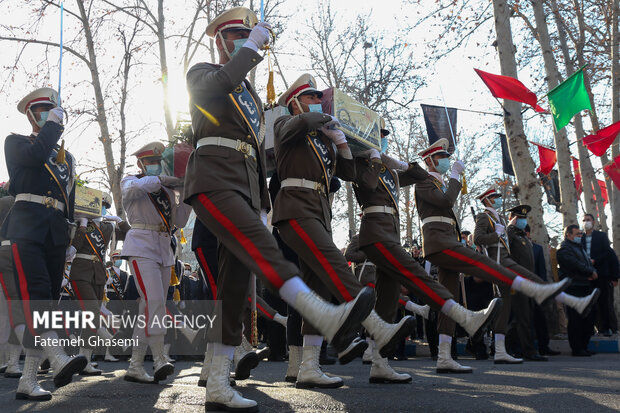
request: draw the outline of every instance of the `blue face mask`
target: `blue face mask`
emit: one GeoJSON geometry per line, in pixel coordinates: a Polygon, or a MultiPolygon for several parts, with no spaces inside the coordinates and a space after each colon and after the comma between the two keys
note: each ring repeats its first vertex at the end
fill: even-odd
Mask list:
{"type": "Polygon", "coordinates": [[[577,244],[581,244],[582,237],[580,236],[576,237],[573,240],[573,242],[577,244]]]}
{"type": "Polygon", "coordinates": [[[49,111],[39,112],[40,120],[37,121],[37,124],[41,129],[43,126],[47,121],[49,113],[49,111]]]}
{"type": "Polygon", "coordinates": [[[438,172],[443,175],[444,174],[450,169],[450,160],[447,158],[440,158],[442,159],[438,159],[436,163],[436,167],[435,167],[438,172]]]}
{"type": "Polygon", "coordinates": [[[527,225],[527,219],[525,218],[517,218],[515,225],[518,229],[523,230],[524,230],[527,225]]]}
{"type": "Polygon", "coordinates": [[[501,208],[503,204],[503,199],[500,197],[493,199],[493,205],[492,203],[493,208],[497,210],[501,208]]]}
{"type": "Polygon", "coordinates": [[[247,41],[246,37],[241,39],[237,39],[233,40],[234,46],[234,50],[231,52],[230,53],[231,57],[235,56],[235,54],[239,52],[239,51],[247,41]]]}
{"type": "Polygon", "coordinates": [[[104,206],[102,206],[102,215],[106,215],[107,213],[107,208],[104,206]]]}
{"type": "Polygon", "coordinates": [[[161,174],[162,170],[162,168],[161,164],[158,164],[154,165],[145,165],[145,171],[146,175],[151,176],[157,176],[161,174]]]}
{"type": "Polygon", "coordinates": [[[114,266],[119,267],[122,265],[122,260],[115,260],[114,262],[114,266]]]}
{"type": "Polygon", "coordinates": [[[461,243],[464,245],[467,245],[467,241],[465,239],[461,239],[461,243]]]}
{"type": "Polygon", "coordinates": [[[388,142],[386,137],[382,137],[381,140],[381,153],[385,153],[387,150],[388,146],[388,142]]]}
{"type": "Polygon", "coordinates": [[[308,104],[308,108],[309,112],[312,112],[323,113],[321,104],[308,104]]]}

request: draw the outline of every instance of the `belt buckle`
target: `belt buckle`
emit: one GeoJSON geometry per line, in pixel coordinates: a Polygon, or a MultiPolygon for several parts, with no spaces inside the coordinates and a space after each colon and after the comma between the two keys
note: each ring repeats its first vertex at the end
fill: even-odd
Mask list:
{"type": "Polygon", "coordinates": [[[236,149],[240,152],[246,155],[249,155],[251,149],[251,145],[248,143],[243,142],[239,140],[237,142],[237,147],[236,149]]]}
{"type": "Polygon", "coordinates": [[[164,224],[162,223],[160,224],[159,225],[159,232],[167,232],[167,230],[164,224]]]}
{"type": "Polygon", "coordinates": [[[44,200],[44,205],[48,208],[53,207],[51,208],[56,208],[56,202],[57,202],[54,198],[50,197],[44,197],[43,202],[44,200]]]}
{"type": "Polygon", "coordinates": [[[94,262],[100,262],[100,260],[98,256],[97,255],[93,255],[91,259],[94,262]]]}

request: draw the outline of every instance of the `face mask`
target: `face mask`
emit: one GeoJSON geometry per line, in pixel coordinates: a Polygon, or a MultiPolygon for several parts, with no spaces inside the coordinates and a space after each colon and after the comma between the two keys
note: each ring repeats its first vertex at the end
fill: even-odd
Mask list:
{"type": "Polygon", "coordinates": [[[162,171],[162,167],[160,163],[155,165],[145,165],[146,175],[152,176],[156,176],[160,175],[162,171]]]}
{"type": "Polygon", "coordinates": [[[107,208],[104,206],[102,206],[102,215],[106,215],[107,213],[107,208]]]}
{"type": "Polygon", "coordinates": [[[119,267],[122,265],[122,260],[115,260],[114,262],[114,266],[119,267]]]}
{"type": "Polygon", "coordinates": [[[573,240],[574,243],[581,244],[582,237],[580,236],[576,237],[573,240]]]}
{"type": "Polygon", "coordinates": [[[387,151],[388,143],[387,139],[386,137],[382,137],[381,140],[381,153],[385,153],[387,151]]]}
{"type": "Polygon", "coordinates": [[[500,209],[503,204],[503,199],[501,198],[495,198],[493,201],[493,205],[492,203],[493,208],[497,210],[500,209]]]}
{"type": "Polygon", "coordinates": [[[234,49],[230,54],[232,58],[236,53],[240,52],[239,51],[247,41],[246,37],[242,39],[237,39],[233,40],[234,45],[234,49]]]}
{"type": "Polygon", "coordinates": [[[41,129],[43,126],[47,121],[49,113],[48,111],[43,111],[45,112],[40,112],[40,120],[37,121],[37,124],[41,129]]]}
{"type": "Polygon", "coordinates": [[[464,245],[468,244],[466,243],[468,242],[464,239],[461,239],[461,243],[464,245]]]}
{"type": "Polygon", "coordinates": [[[322,113],[322,105],[320,104],[308,104],[308,106],[309,112],[313,112],[322,113]]]}
{"type": "Polygon", "coordinates": [[[523,230],[524,230],[527,225],[527,219],[525,218],[518,218],[515,224],[518,229],[523,230]]]}
{"type": "Polygon", "coordinates": [[[593,228],[593,224],[592,221],[585,221],[584,224],[584,229],[587,230],[591,230],[593,228]]]}
{"type": "Polygon", "coordinates": [[[185,270],[184,273],[185,276],[187,276],[191,275],[191,271],[189,270],[185,270]]]}
{"type": "Polygon", "coordinates": [[[67,267],[67,272],[70,272],[71,268],[71,265],[67,265],[66,269],[67,267]]]}
{"type": "Polygon", "coordinates": [[[450,160],[447,158],[442,158],[437,160],[435,169],[442,175],[446,173],[450,168],[450,160]]]}

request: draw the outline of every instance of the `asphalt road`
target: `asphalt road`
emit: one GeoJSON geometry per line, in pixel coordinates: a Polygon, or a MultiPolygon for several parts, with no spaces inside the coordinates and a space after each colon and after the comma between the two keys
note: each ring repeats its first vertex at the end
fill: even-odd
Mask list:
{"type": "MultiPolygon", "coordinates": [[[[297,389],[283,380],[286,363],[261,363],[249,380],[238,383],[238,388],[244,396],[258,400],[262,412],[492,412],[502,411],[545,412],[595,412],[600,413],[620,411],[620,354],[598,354],[591,358],[553,357],[550,362],[505,366],[496,366],[490,361],[460,360],[476,369],[474,374],[458,375],[437,375],[434,371],[434,363],[427,357],[392,363],[398,371],[412,373],[413,383],[401,385],[380,385],[368,383],[369,367],[358,360],[346,366],[328,366],[325,371],[342,376],[346,384],[342,388],[318,391],[297,389]]],[[[204,389],[196,386],[200,368],[199,363],[177,362],[175,378],[167,383],[156,385],[144,385],[125,382],[123,376],[127,363],[100,363],[105,375],[97,377],[79,377],[71,384],[53,392],[53,399],[48,402],[27,402],[14,400],[17,379],[0,378],[0,412],[140,412],[204,412],[204,389]]],[[[50,376],[40,376],[43,388],[52,389],[53,385],[50,376]]]]}

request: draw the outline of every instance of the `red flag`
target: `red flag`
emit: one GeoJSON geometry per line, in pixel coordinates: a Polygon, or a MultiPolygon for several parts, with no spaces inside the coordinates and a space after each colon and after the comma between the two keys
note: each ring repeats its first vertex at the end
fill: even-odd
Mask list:
{"type": "Polygon", "coordinates": [[[575,179],[575,184],[578,196],[581,194],[582,190],[582,183],[579,166],[579,160],[576,158],[572,157],[573,170],[575,179]]]}
{"type": "Polygon", "coordinates": [[[586,136],[583,140],[584,145],[594,154],[597,156],[602,156],[614,141],[620,131],[620,121],[605,128],[601,129],[595,134],[586,136]]]}
{"type": "Polygon", "coordinates": [[[608,175],[614,183],[616,187],[620,190],[620,156],[618,156],[611,162],[610,162],[603,167],[604,170],[608,175]]]}
{"type": "Polygon", "coordinates": [[[535,172],[542,173],[547,176],[551,171],[556,163],[557,159],[555,150],[546,147],[536,143],[531,142],[538,147],[540,165],[535,172]]]}
{"type": "Polygon", "coordinates": [[[609,202],[609,198],[607,190],[606,182],[603,180],[597,180],[599,186],[601,190],[601,194],[605,205],[609,202]]]}
{"type": "Polygon", "coordinates": [[[489,89],[494,97],[516,101],[528,104],[537,112],[547,112],[537,104],[537,98],[535,94],[526,87],[518,80],[514,78],[506,76],[492,74],[478,69],[474,69],[489,89]]]}

